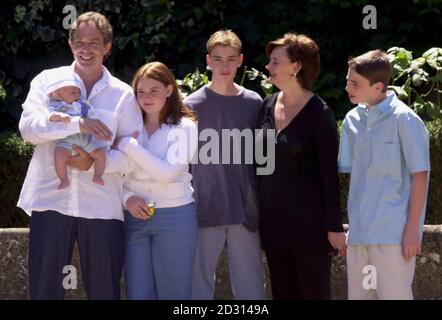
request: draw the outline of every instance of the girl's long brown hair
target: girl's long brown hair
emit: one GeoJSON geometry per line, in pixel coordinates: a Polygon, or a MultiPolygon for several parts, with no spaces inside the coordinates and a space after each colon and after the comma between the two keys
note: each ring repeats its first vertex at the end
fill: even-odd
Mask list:
{"type": "MultiPolygon", "coordinates": [[[[190,108],[183,104],[181,96],[174,76],[167,66],[160,62],[151,62],[140,67],[133,78],[132,85],[135,95],[137,95],[137,89],[138,83],[141,78],[150,78],[159,81],[165,86],[171,85],[173,88],[172,94],[166,99],[166,103],[160,112],[159,121],[160,127],[163,123],[168,124],[172,124],[176,125],[182,117],[186,117],[194,121],[198,120],[195,114],[190,108]]],[[[142,110],[144,120],[146,116],[146,113],[142,110]]]]}

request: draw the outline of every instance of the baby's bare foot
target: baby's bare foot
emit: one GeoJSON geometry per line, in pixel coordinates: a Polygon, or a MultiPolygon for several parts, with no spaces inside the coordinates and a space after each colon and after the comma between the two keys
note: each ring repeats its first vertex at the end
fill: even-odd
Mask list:
{"type": "Polygon", "coordinates": [[[94,175],[93,179],[91,180],[95,183],[100,185],[104,185],[105,184],[103,178],[100,176],[94,175]]]}
{"type": "Polygon", "coordinates": [[[67,180],[61,180],[61,181],[58,187],[57,188],[58,190],[62,190],[66,189],[69,185],[69,181],[67,180]]]}

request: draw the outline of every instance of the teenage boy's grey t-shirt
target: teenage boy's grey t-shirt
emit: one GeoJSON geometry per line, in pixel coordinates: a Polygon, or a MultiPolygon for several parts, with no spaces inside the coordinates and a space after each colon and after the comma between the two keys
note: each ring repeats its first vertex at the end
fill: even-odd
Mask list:
{"type": "Polygon", "coordinates": [[[244,88],[235,96],[222,96],[205,86],[185,98],[184,103],[194,110],[198,116],[198,128],[199,136],[198,157],[191,166],[191,171],[193,176],[194,196],[196,201],[199,226],[204,227],[244,223],[249,230],[254,231],[258,230],[258,213],[256,192],[257,188],[255,169],[251,161],[246,161],[245,153],[248,152],[248,159],[254,159],[253,150],[254,134],[262,101],[261,97],[255,92],[244,88]],[[241,144],[233,143],[234,139],[228,135],[237,135],[242,132],[241,144]],[[234,162],[235,152],[238,156],[241,152],[240,163],[234,162]],[[230,155],[225,151],[230,150],[230,155]]]}

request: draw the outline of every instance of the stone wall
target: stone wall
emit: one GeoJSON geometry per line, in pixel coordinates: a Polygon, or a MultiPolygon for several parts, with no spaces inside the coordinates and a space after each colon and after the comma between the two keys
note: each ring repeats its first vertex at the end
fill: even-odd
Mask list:
{"type": "MultiPolygon", "coordinates": [[[[27,253],[29,229],[22,228],[20,229],[0,229],[0,300],[7,299],[27,299],[27,253]]],[[[417,259],[415,277],[413,287],[416,299],[435,299],[442,300],[442,225],[425,226],[423,246],[423,252],[417,259]]],[[[345,259],[336,256],[333,261],[332,272],[332,299],[346,299],[347,289],[345,259]]],[[[232,294],[229,283],[229,277],[225,252],[221,255],[217,273],[217,279],[215,299],[232,299],[232,294]]],[[[78,289],[66,291],[66,299],[86,299],[80,274],[78,252],[76,248],[74,255],[73,264],[79,270],[78,289]]],[[[263,255],[266,271],[268,298],[271,299],[270,288],[267,266],[263,255]]],[[[122,296],[124,299],[124,284],[122,280],[122,296]]]]}

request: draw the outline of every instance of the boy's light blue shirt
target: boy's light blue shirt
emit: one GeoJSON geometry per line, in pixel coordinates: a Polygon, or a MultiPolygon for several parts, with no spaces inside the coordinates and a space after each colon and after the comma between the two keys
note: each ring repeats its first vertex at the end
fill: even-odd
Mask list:
{"type": "MultiPolygon", "coordinates": [[[[405,225],[407,220],[410,195],[411,191],[411,173],[430,170],[429,149],[429,140],[428,133],[422,120],[407,106],[396,97],[395,93],[389,91],[383,101],[369,109],[365,105],[361,104],[348,112],[343,123],[339,157],[339,168],[341,172],[351,173],[351,178],[348,202],[349,230],[348,245],[389,244],[401,244],[405,225]]],[[[426,199],[421,219],[420,235],[422,236],[422,227],[424,220],[426,204],[426,199]]]]}

